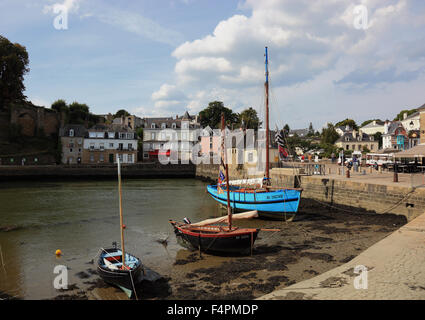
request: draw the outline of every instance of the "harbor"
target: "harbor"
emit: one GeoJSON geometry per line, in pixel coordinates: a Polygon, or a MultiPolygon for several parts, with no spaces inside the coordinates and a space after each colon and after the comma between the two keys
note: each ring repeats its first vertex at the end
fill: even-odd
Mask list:
{"type": "MultiPolygon", "coordinates": [[[[0,255],[0,302],[17,300],[72,301],[122,300],[131,305],[145,305],[142,311],[163,318],[167,315],[195,317],[240,315],[265,318],[265,311],[279,314],[288,310],[285,300],[425,300],[425,106],[422,95],[425,78],[425,50],[417,44],[423,43],[425,7],[413,1],[364,1],[360,4],[328,1],[312,4],[306,2],[233,0],[218,4],[207,1],[180,1],[111,3],[79,0],[37,1],[32,5],[6,0],[0,18],[0,255]],[[264,305],[264,300],[277,307],[276,311],[264,305]]],[[[319,309],[296,306],[297,315],[319,309]]],[[[92,308],[110,317],[114,317],[108,308],[92,308]]],[[[129,308],[112,308],[126,316],[129,308]]]]}
{"type": "MultiPolygon", "coordinates": [[[[277,228],[282,231],[260,233],[251,256],[221,257],[184,249],[178,245],[168,221],[171,217],[187,218],[197,220],[218,216],[224,213],[205,192],[206,183],[195,179],[150,180],[130,179],[123,183],[123,205],[127,218],[126,238],[128,251],[142,258],[144,264],[165,277],[155,286],[149,286],[139,294],[141,299],[253,299],[326,272],[345,263],[403,226],[407,221],[406,216],[390,214],[372,214],[359,209],[351,213],[310,203],[303,204],[295,219],[290,222],[280,221],[254,220],[238,222],[238,226],[246,226],[260,228],[277,228]],[[162,201],[164,197],[175,203],[172,210],[162,201]],[[193,201],[186,201],[184,194],[190,192],[193,201]],[[167,239],[166,246],[161,240],[167,239]]],[[[118,240],[116,206],[110,206],[118,200],[115,181],[24,182],[1,183],[1,199],[4,207],[0,234],[4,264],[0,291],[8,296],[23,299],[128,299],[123,292],[105,284],[96,274],[94,261],[98,251],[99,243],[109,244],[118,240]],[[51,285],[54,278],[53,267],[58,264],[66,265],[69,270],[69,290],[56,291],[51,285]],[[58,258],[53,254],[59,247],[64,255],[58,258]],[[20,268],[15,269],[12,261],[22,261],[20,268]],[[27,209],[31,204],[32,210],[30,216],[27,209]],[[39,281],[32,281],[35,276],[39,281]]]]}

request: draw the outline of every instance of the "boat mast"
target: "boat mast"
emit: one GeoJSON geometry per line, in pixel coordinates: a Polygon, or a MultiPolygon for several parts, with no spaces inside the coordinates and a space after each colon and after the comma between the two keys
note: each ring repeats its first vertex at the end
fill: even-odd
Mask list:
{"type": "Polygon", "coordinates": [[[266,133],[266,162],[265,175],[268,180],[270,178],[269,171],[269,88],[268,75],[269,77],[268,68],[268,47],[265,47],[265,74],[266,78],[265,85],[265,111],[266,133]]]}
{"type": "Polygon", "coordinates": [[[224,113],[222,113],[221,118],[222,138],[222,156],[224,152],[224,163],[226,175],[226,179],[227,199],[228,223],[229,229],[230,231],[232,228],[232,214],[230,204],[229,176],[228,169],[227,153],[225,147],[225,124],[224,113]]]}
{"type": "Polygon", "coordinates": [[[124,270],[125,266],[125,255],[124,236],[123,223],[122,204],[122,194],[121,179],[121,175],[120,160],[118,156],[117,158],[118,172],[118,179],[119,197],[120,217],[120,225],[121,237],[122,257],[122,267],[124,270]]]}

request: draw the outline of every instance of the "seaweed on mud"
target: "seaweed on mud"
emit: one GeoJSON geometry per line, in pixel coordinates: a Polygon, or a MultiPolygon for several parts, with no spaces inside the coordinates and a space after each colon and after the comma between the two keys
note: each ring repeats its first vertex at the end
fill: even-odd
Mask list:
{"type": "Polygon", "coordinates": [[[194,262],[198,261],[200,259],[199,257],[199,253],[192,253],[185,259],[177,259],[174,263],[174,265],[183,265],[194,262]]]}
{"type": "Polygon", "coordinates": [[[318,275],[320,273],[314,270],[305,270],[302,272],[314,275],[318,275]]]}
{"type": "Polygon", "coordinates": [[[350,261],[356,257],[355,255],[351,255],[345,258],[340,260],[339,262],[344,263],[346,263],[350,261]]]}
{"type": "Polygon", "coordinates": [[[331,277],[321,282],[320,285],[323,288],[332,288],[341,287],[347,284],[348,284],[346,279],[341,277],[331,277]]]}
{"type": "Polygon", "coordinates": [[[302,257],[307,257],[313,260],[322,260],[328,262],[335,261],[332,255],[324,253],[303,252],[302,252],[300,255],[302,257]]]}

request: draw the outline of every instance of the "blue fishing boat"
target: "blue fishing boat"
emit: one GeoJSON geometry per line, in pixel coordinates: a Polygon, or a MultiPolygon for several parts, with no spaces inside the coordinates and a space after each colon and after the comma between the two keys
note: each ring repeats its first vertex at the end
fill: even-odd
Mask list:
{"type": "MultiPolygon", "coordinates": [[[[259,189],[241,188],[237,186],[232,186],[229,188],[230,194],[230,207],[238,211],[255,210],[259,211],[259,216],[268,217],[283,217],[278,213],[282,213],[292,214],[297,212],[301,196],[301,190],[295,189],[284,189],[269,191],[265,189],[259,189]]],[[[227,205],[225,193],[219,193],[218,190],[217,185],[209,185],[207,188],[208,193],[217,201],[223,205],[227,205]]]]}
{"type": "MultiPolygon", "coordinates": [[[[269,169],[270,165],[269,156],[270,140],[269,127],[269,97],[268,49],[266,46],[265,51],[265,73],[266,77],[265,86],[265,105],[266,153],[264,179],[260,179],[262,183],[255,182],[254,186],[230,185],[229,189],[230,207],[238,211],[243,210],[257,210],[260,218],[285,219],[297,213],[301,197],[302,189],[300,188],[270,187],[271,183],[269,169]]],[[[212,197],[215,200],[223,205],[227,205],[224,192],[226,188],[221,171],[219,170],[218,184],[207,186],[207,191],[212,197]]],[[[222,154],[225,147],[222,145],[222,154]]]]}

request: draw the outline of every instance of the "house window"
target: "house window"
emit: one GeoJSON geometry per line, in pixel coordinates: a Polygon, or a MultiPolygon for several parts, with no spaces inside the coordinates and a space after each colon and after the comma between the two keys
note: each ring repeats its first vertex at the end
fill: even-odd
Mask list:
{"type": "Polygon", "coordinates": [[[370,150],[373,150],[374,149],[374,145],[371,144],[370,146],[370,150]]]}
{"type": "Polygon", "coordinates": [[[102,150],[103,152],[104,148],[104,143],[100,143],[100,150],[102,150]]]}
{"type": "Polygon", "coordinates": [[[352,149],[354,152],[355,148],[355,145],[352,145],[352,149]]]}
{"type": "Polygon", "coordinates": [[[81,145],[82,143],[82,139],[78,139],[78,144],[81,145]]]}
{"type": "Polygon", "coordinates": [[[144,153],[143,156],[145,158],[149,158],[149,154],[148,153],[144,153]]]}
{"type": "Polygon", "coordinates": [[[73,149],[71,147],[70,152],[73,152],[73,149]]]}
{"type": "Polygon", "coordinates": [[[92,153],[90,156],[90,162],[94,162],[94,156],[92,153]]]}
{"type": "Polygon", "coordinates": [[[252,152],[248,154],[248,162],[253,162],[253,153],[252,152]]]}
{"type": "Polygon", "coordinates": [[[108,138],[113,139],[115,138],[115,133],[113,132],[108,132],[108,138]]]}
{"type": "Polygon", "coordinates": [[[161,126],[162,129],[165,129],[166,127],[166,123],[162,123],[161,126]]]}
{"type": "Polygon", "coordinates": [[[100,155],[100,162],[104,162],[104,155],[102,152],[100,155]]]}
{"type": "Polygon", "coordinates": [[[133,155],[132,154],[128,154],[127,157],[128,163],[133,163],[133,155]]]}
{"type": "Polygon", "coordinates": [[[155,123],[152,123],[151,126],[152,129],[155,129],[156,126],[155,123]]]}
{"type": "Polygon", "coordinates": [[[123,150],[123,143],[119,143],[118,150],[123,150]]]}
{"type": "Polygon", "coordinates": [[[74,131],[75,130],[71,129],[69,131],[69,136],[72,137],[74,136],[74,131]]]}
{"type": "Polygon", "coordinates": [[[155,133],[151,133],[151,140],[155,140],[155,133]]]}
{"type": "Polygon", "coordinates": [[[113,148],[114,146],[114,144],[113,143],[109,143],[109,148],[113,148]]]}
{"type": "Polygon", "coordinates": [[[172,128],[175,129],[176,127],[176,123],[172,123],[172,128]]]}
{"type": "Polygon", "coordinates": [[[123,162],[123,154],[117,154],[117,160],[118,158],[121,163],[123,162]]]}
{"type": "Polygon", "coordinates": [[[131,143],[129,143],[128,146],[128,150],[132,150],[133,147],[131,143]]]}
{"type": "Polygon", "coordinates": [[[347,143],[346,148],[346,150],[349,150],[349,145],[347,143]]]}
{"type": "Polygon", "coordinates": [[[90,150],[94,150],[95,148],[95,144],[94,143],[90,143],[90,150]]]}
{"type": "Polygon", "coordinates": [[[189,123],[187,122],[183,122],[182,125],[183,130],[184,129],[188,129],[189,125],[189,123]]]}

